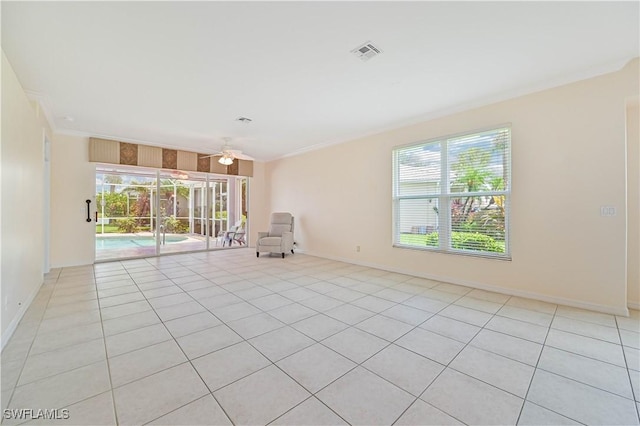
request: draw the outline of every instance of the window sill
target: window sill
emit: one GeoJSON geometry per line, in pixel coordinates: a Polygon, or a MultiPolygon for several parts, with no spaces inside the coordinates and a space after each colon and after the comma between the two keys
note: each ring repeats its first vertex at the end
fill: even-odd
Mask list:
{"type": "Polygon", "coordinates": [[[494,260],[507,261],[512,261],[512,257],[509,255],[496,255],[488,253],[469,252],[460,250],[444,250],[436,248],[424,247],[417,246],[413,245],[407,245],[397,244],[393,243],[392,247],[395,248],[413,250],[434,253],[460,256],[481,258],[494,260]]]}

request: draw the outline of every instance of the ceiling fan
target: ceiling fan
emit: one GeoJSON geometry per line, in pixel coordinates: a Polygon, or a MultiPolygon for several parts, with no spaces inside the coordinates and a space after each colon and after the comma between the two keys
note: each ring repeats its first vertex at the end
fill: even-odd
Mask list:
{"type": "Polygon", "coordinates": [[[222,147],[220,151],[214,154],[199,157],[201,158],[218,157],[221,158],[217,161],[221,164],[226,165],[231,165],[234,159],[245,160],[254,160],[254,158],[245,154],[243,154],[241,150],[233,149],[228,143],[230,138],[224,138],[225,143],[222,147]]]}

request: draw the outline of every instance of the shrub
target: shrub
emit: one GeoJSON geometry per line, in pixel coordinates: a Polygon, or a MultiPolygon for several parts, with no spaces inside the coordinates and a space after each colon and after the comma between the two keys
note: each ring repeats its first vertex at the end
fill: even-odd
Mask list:
{"type": "Polygon", "coordinates": [[[165,218],[164,221],[164,225],[167,232],[174,233],[184,233],[188,231],[188,224],[181,221],[174,216],[172,215],[165,218]]]}
{"type": "Polygon", "coordinates": [[[118,229],[120,232],[127,233],[134,233],[138,231],[138,227],[136,219],[131,217],[127,217],[129,218],[119,219],[118,222],[118,229]]]}
{"type": "Polygon", "coordinates": [[[453,232],[452,237],[452,247],[458,249],[468,249],[489,252],[504,252],[504,248],[499,244],[498,244],[494,238],[483,234],[477,233],[453,232]]]}
{"type": "MultiPolygon", "coordinates": [[[[453,231],[451,236],[452,238],[452,247],[456,249],[473,250],[487,252],[496,252],[500,253],[504,252],[504,246],[498,242],[492,237],[475,232],[457,232],[453,231]]],[[[425,245],[437,247],[439,237],[437,232],[435,232],[430,234],[426,235],[425,241],[425,245]]]]}
{"type": "Polygon", "coordinates": [[[425,237],[425,244],[429,246],[437,247],[439,244],[439,236],[438,232],[432,232],[434,233],[427,234],[425,237]]]}

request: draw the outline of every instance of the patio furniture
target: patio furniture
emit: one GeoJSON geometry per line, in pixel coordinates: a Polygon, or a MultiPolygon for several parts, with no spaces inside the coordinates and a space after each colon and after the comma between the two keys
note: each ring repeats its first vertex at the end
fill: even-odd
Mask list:
{"type": "Polygon", "coordinates": [[[243,225],[239,228],[233,232],[229,232],[229,246],[230,246],[234,243],[232,242],[236,242],[240,245],[246,244],[246,242],[245,238],[246,232],[243,225]]]}
{"type": "Polygon", "coordinates": [[[218,244],[218,240],[222,239],[222,244],[223,248],[228,243],[230,247],[234,241],[238,241],[240,244],[244,243],[244,220],[239,220],[232,226],[226,231],[220,231],[217,236],[216,241],[216,247],[218,244]],[[237,240],[241,239],[242,243],[237,240]]]}

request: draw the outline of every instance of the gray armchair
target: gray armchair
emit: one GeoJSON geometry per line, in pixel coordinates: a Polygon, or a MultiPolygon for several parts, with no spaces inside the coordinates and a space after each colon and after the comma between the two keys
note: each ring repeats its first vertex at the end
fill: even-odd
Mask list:
{"type": "Polygon", "coordinates": [[[289,252],[294,253],[293,248],[294,217],[289,213],[281,212],[277,212],[271,214],[270,227],[269,232],[258,232],[258,238],[256,244],[256,253],[258,258],[261,252],[277,253],[281,253],[284,259],[285,253],[289,252]]]}

